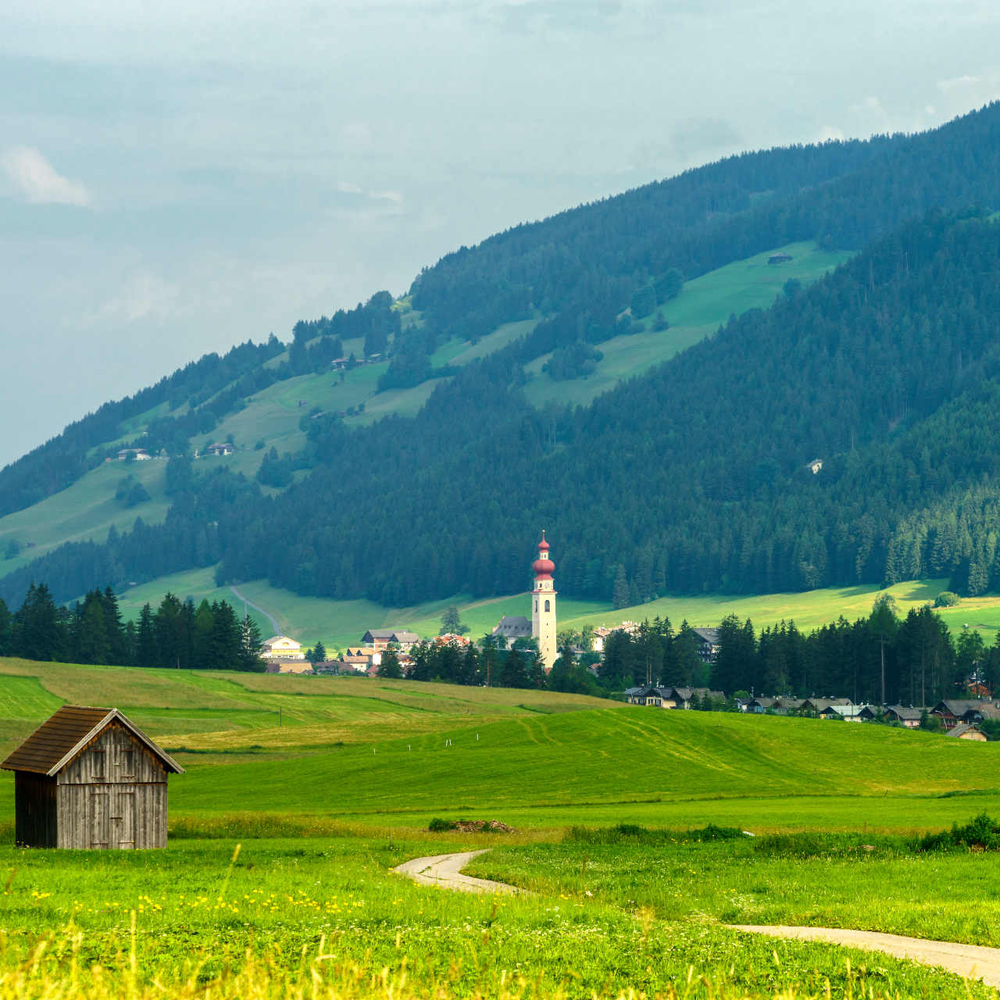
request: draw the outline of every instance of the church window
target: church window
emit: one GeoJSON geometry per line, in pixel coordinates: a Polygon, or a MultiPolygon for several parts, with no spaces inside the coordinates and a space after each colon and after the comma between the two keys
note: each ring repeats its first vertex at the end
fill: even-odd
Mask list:
{"type": "Polygon", "coordinates": [[[535,606],[534,609],[536,613],[538,610],[538,602],[536,598],[535,602],[535,606]]]}
{"type": "Polygon", "coordinates": [[[550,610],[550,601],[546,598],[544,608],[545,612],[549,612],[550,610]]]}

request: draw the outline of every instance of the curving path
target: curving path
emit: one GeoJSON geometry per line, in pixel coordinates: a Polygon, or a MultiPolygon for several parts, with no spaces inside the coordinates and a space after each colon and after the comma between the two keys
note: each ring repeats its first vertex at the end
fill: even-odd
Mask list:
{"type": "MultiPolygon", "coordinates": [[[[928,940],[885,933],[846,929],[796,926],[726,925],[734,930],[783,938],[818,941],[882,952],[895,957],[945,969],[968,979],[977,979],[992,987],[1000,987],[1000,948],[928,940]]],[[[478,893],[518,893],[524,891],[511,885],[464,875],[461,869],[475,857],[485,853],[486,849],[412,859],[396,867],[393,871],[407,876],[420,884],[478,893]]]]}
{"type": "Polygon", "coordinates": [[[240,593],[235,585],[231,585],[230,590],[239,600],[245,602],[245,604],[257,611],[268,620],[276,635],[282,634],[276,619],[262,607],[249,600],[240,593]]]}
{"type": "Polygon", "coordinates": [[[522,892],[517,887],[488,880],[476,878],[462,874],[461,869],[474,858],[488,852],[484,849],[414,859],[397,866],[393,871],[407,876],[420,884],[437,886],[461,891],[481,893],[503,893],[508,894],[522,892]]]}
{"type": "Polygon", "coordinates": [[[729,925],[736,930],[779,937],[827,942],[883,952],[893,956],[932,966],[938,966],[966,978],[978,979],[991,986],[1000,987],[1000,948],[928,940],[878,932],[830,928],[785,926],[729,925]]]}

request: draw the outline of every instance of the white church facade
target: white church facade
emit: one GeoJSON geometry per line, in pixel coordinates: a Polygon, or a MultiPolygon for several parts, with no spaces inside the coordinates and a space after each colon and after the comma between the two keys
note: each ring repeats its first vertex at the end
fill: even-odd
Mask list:
{"type": "Polygon", "coordinates": [[[546,671],[551,670],[557,656],[557,638],[556,591],[554,587],[553,575],[555,567],[550,557],[550,546],[543,531],[538,547],[538,558],[533,562],[534,584],[531,594],[532,606],[532,616],[530,621],[524,616],[503,616],[500,622],[493,630],[493,634],[504,638],[509,649],[517,639],[530,637],[537,640],[540,661],[546,671]]]}

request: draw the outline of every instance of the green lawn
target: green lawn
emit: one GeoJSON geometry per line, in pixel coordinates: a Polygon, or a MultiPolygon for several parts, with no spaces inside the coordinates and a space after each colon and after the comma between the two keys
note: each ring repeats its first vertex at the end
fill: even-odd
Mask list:
{"type": "MultiPolygon", "coordinates": [[[[0,847],[0,873],[5,877],[3,950],[0,954],[0,986],[6,996],[37,1000],[176,997],[182,1000],[399,1000],[477,998],[516,1000],[652,997],[698,1000],[723,997],[939,998],[996,996],[992,990],[921,966],[828,945],[751,938],[721,926],[712,916],[679,909],[677,919],[662,919],[653,904],[638,906],[645,884],[660,870],[690,863],[689,879],[673,874],[671,884],[685,886],[698,879],[699,869],[714,877],[717,855],[673,852],[641,867],[630,864],[616,881],[600,856],[593,879],[607,899],[563,892],[497,898],[426,889],[390,871],[399,862],[441,849],[440,840],[409,838],[266,839],[253,841],[174,839],[166,850],[142,852],[22,851],[0,847]],[[630,874],[640,881],[631,899],[625,885],[630,874]]],[[[957,925],[988,892],[978,888],[944,911],[944,921],[957,925]]],[[[911,880],[889,880],[879,894],[899,903],[911,880]]],[[[764,888],[760,880],[743,888],[736,902],[764,888]]],[[[948,870],[952,885],[975,871],[948,870]]]]}
{"type": "Polygon", "coordinates": [[[659,333],[652,331],[655,314],[642,321],[647,332],[625,337],[616,337],[597,346],[605,356],[588,378],[556,382],[541,370],[549,354],[532,362],[525,368],[533,377],[525,389],[530,399],[537,407],[551,401],[584,405],[625,377],[637,374],[666,360],[712,333],[732,315],[739,315],[751,309],[769,307],[790,278],[794,278],[807,285],[849,258],[850,253],[821,251],[813,241],[786,245],[728,265],[686,282],[679,296],[661,308],[671,328],[659,333]],[[779,251],[789,254],[793,260],[779,265],[768,265],[768,258],[779,251]]]}
{"type": "Polygon", "coordinates": [[[154,460],[127,463],[115,461],[106,462],[89,472],[69,487],[29,508],[0,517],[0,574],[6,575],[65,542],[95,540],[103,543],[111,526],[120,531],[129,531],[138,516],[149,525],[164,521],[169,503],[164,491],[166,461],[154,460]],[[151,499],[134,507],[124,508],[114,500],[118,482],[129,474],[144,485],[151,499]],[[21,555],[4,561],[2,554],[12,538],[22,545],[21,555]]]}

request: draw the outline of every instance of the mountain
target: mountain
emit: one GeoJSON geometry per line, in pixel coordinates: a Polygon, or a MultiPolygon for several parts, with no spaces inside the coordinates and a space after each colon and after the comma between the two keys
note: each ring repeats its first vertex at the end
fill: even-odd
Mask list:
{"type": "Polygon", "coordinates": [[[0,594],[15,602],[33,579],[44,579],[62,600],[95,586],[216,564],[219,583],[262,577],[301,594],[371,599],[399,606],[461,592],[484,596],[523,588],[523,557],[543,523],[554,537],[563,593],[608,599],[622,573],[635,601],[666,592],[758,592],[946,574],[965,594],[1000,585],[996,527],[998,450],[992,417],[1000,388],[995,341],[1000,234],[987,209],[1000,205],[1000,105],[993,104],[931,133],[747,154],[499,235],[423,270],[404,302],[380,293],[356,309],[295,327],[291,344],[244,345],[222,359],[211,356],[132,398],[106,407],[0,473],[2,509],[17,511],[124,445],[167,449],[162,485],[170,506],[163,521],[49,548],[38,560],[16,552],[0,594]],[[722,275],[763,253],[762,271],[782,276],[791,243],[850,261],[828,276],[789,270],[777,301],[715,324],[678,323],[705,284],[724,302],[722,275]],[[181,458],[228,426],[281,428],[241,449],[232,463],[181,458]],[[268,422],[263,411],[280,396],[300,410],[268,422]],[[604,371],[615,388],[594,398],[586,393],[604,371]],[[348,350],[374,362],[356,367],[336,361],[348,350]],[[53,477],[53,458],[71,453],[75,462],[53,477]]]}

